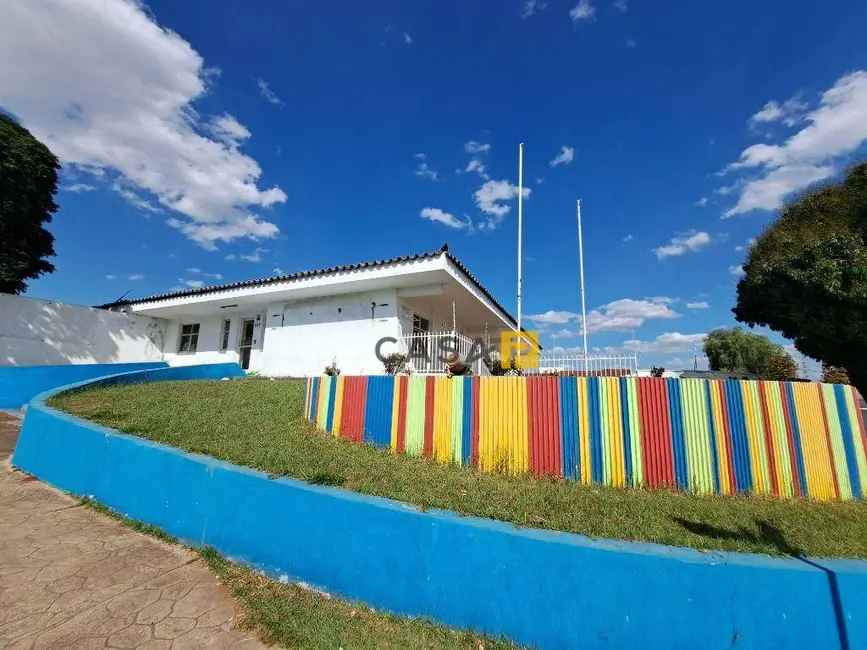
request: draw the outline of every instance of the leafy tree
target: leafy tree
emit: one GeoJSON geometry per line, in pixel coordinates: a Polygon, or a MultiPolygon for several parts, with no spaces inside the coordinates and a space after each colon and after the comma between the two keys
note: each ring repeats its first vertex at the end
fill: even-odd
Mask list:
{"type": "Polygon", "coordinates": [[[826,364],[845,368],[853,383],[863,395],[867,395],[867,244],[867,162],[851,167],[843,180],[806,192],[783,208],[778,219],[759,237],[749,253],[744,269],[745,274],[737,286],[737,303],[733,311],[737,319],[752,326],[765,325],[791,339],[799,351],[826,364]]]}
{"type": "Polygon", "coordinates": [[[770,359],[763,375],[764,379],[779,381],[789,381],[797,378],[798,367],[794,359],[787,353],[784,352],[775,356],[770,359]]]}
{"type": "Polygon", "coordinates": [[[822,371],[822,382],[828,383],[845,384],[849,384],[849,378],[844,368],[829,366],[823,364],[822,371]]]}
{"type": "Polygon", "coordinates": [[[704,352],[708,359],[711,370],[716,371],[757,374],[764,377],[768,373],[771,362],[777,357],[785,354],[781,346],[771,342],[768,338],[763,335],[745,332],[741,327],[715,329],[708,334],[703,345],[704,352]]]}
{"type": "Polygon", "coordinates": [[[19,294],[26,290],[26,281],[54,271],[54,267],[46,258],[54,255],[53,235],[44,228],[58,208],[53,199],[57,189],[59,161],[46,146],[33,137],[31,133],[9,117],[0,112],[0,292],[19,294]]]}

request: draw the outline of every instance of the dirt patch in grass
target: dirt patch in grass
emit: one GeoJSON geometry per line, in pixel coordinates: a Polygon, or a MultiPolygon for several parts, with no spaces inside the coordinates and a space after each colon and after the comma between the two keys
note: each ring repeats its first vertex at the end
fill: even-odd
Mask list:
{"type": "Polygon", "coordinates": [[[321,433],[303,420],[304,383],[297,381],[239,380],[206,382],[163,382],[102,388],[66,393],[52,399],[49,405],[119,430],[190,451],[263,470],[273,476],[289,476],[316,483],[399,500],[427,508],[438,508],[510,522],[522,526],[569,531],[597,537],[656,542],[670,545],[787,555],[867,558],[867,502],[824,503],[753,496],[698,496],[673,492],[586,486],[562,480],[503,476],[391,453],[321,433]]]}

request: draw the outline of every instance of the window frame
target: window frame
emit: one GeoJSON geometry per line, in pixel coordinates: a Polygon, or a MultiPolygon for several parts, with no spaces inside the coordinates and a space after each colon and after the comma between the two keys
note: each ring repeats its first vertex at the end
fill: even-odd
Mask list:
{"type": "Polygon", "coordinates": [[[201,323],[197,322],[193,323],[185,323],[181,322],[179,329],[179,333],[177,349],[177,354],[196,354],[197,350],[198,341],[201,329],[201,323]],[[185,350],[183,348],[185,338],[189,340],[189,349],[185,350]],[[188,327],[190,328],[190,332],[186,333],[183,330],[188,327]]]}
{"type": "Polygon", "coordinates": [[[228,352],[230,348],[230,339],[232,319],[223,319],[220,336],[220,352],[228,352]]]}

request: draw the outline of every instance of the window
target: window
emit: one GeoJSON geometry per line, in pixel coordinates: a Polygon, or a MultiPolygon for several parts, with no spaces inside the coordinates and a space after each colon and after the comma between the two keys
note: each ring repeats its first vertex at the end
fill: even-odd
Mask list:
{"type": "Polygon", "coordinates": [[[413,318],[412,342],[410,352],[410,356],[415,359],[423,359],[428,357],[428,335],[430,331],[430,325],[429,320],[414,313],[413,318]]]}
{"type": "Polygon", "coordinates": [[[413,314],[413,334],[424,334],[430,332],[430,324],[428,319],[422,317],[417,314],[413,314]]]}
{"type": "Polygon", "coordinates": [[[224,352],[227,351],[229,347],[229,337],[231,325],[231,320],[223,320],[220,351],[224,352]]]}
{"type": "Polygon", "coordinates": [[[197,345],[200,325],[197,323],[193,324],[182,324],[181,328],[181,332],[178,350],[179,353],[195,353],[197,349],[197,345]]]}

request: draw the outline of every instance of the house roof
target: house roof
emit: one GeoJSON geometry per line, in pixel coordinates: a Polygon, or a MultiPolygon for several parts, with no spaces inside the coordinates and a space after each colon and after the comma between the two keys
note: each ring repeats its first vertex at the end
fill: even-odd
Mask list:
{"type": "Polygon", "coordinates": [[[405,262],[435,258],[443,255],[450,261],[515,325],[515,318],[498,302],[490,292],[468,269],[460,260],[448,251],[448,245],[444,244],[442,248],[436,251],[409,255],[339,266],[330,267],[258,279],[254,279],[154,295],[136,299],[122,300],[96,306],[98,308],[107,309],[189,296],[195,296],[232,289],[259,286],[315,277],[341,272],[375,268],[405,262]]]}

